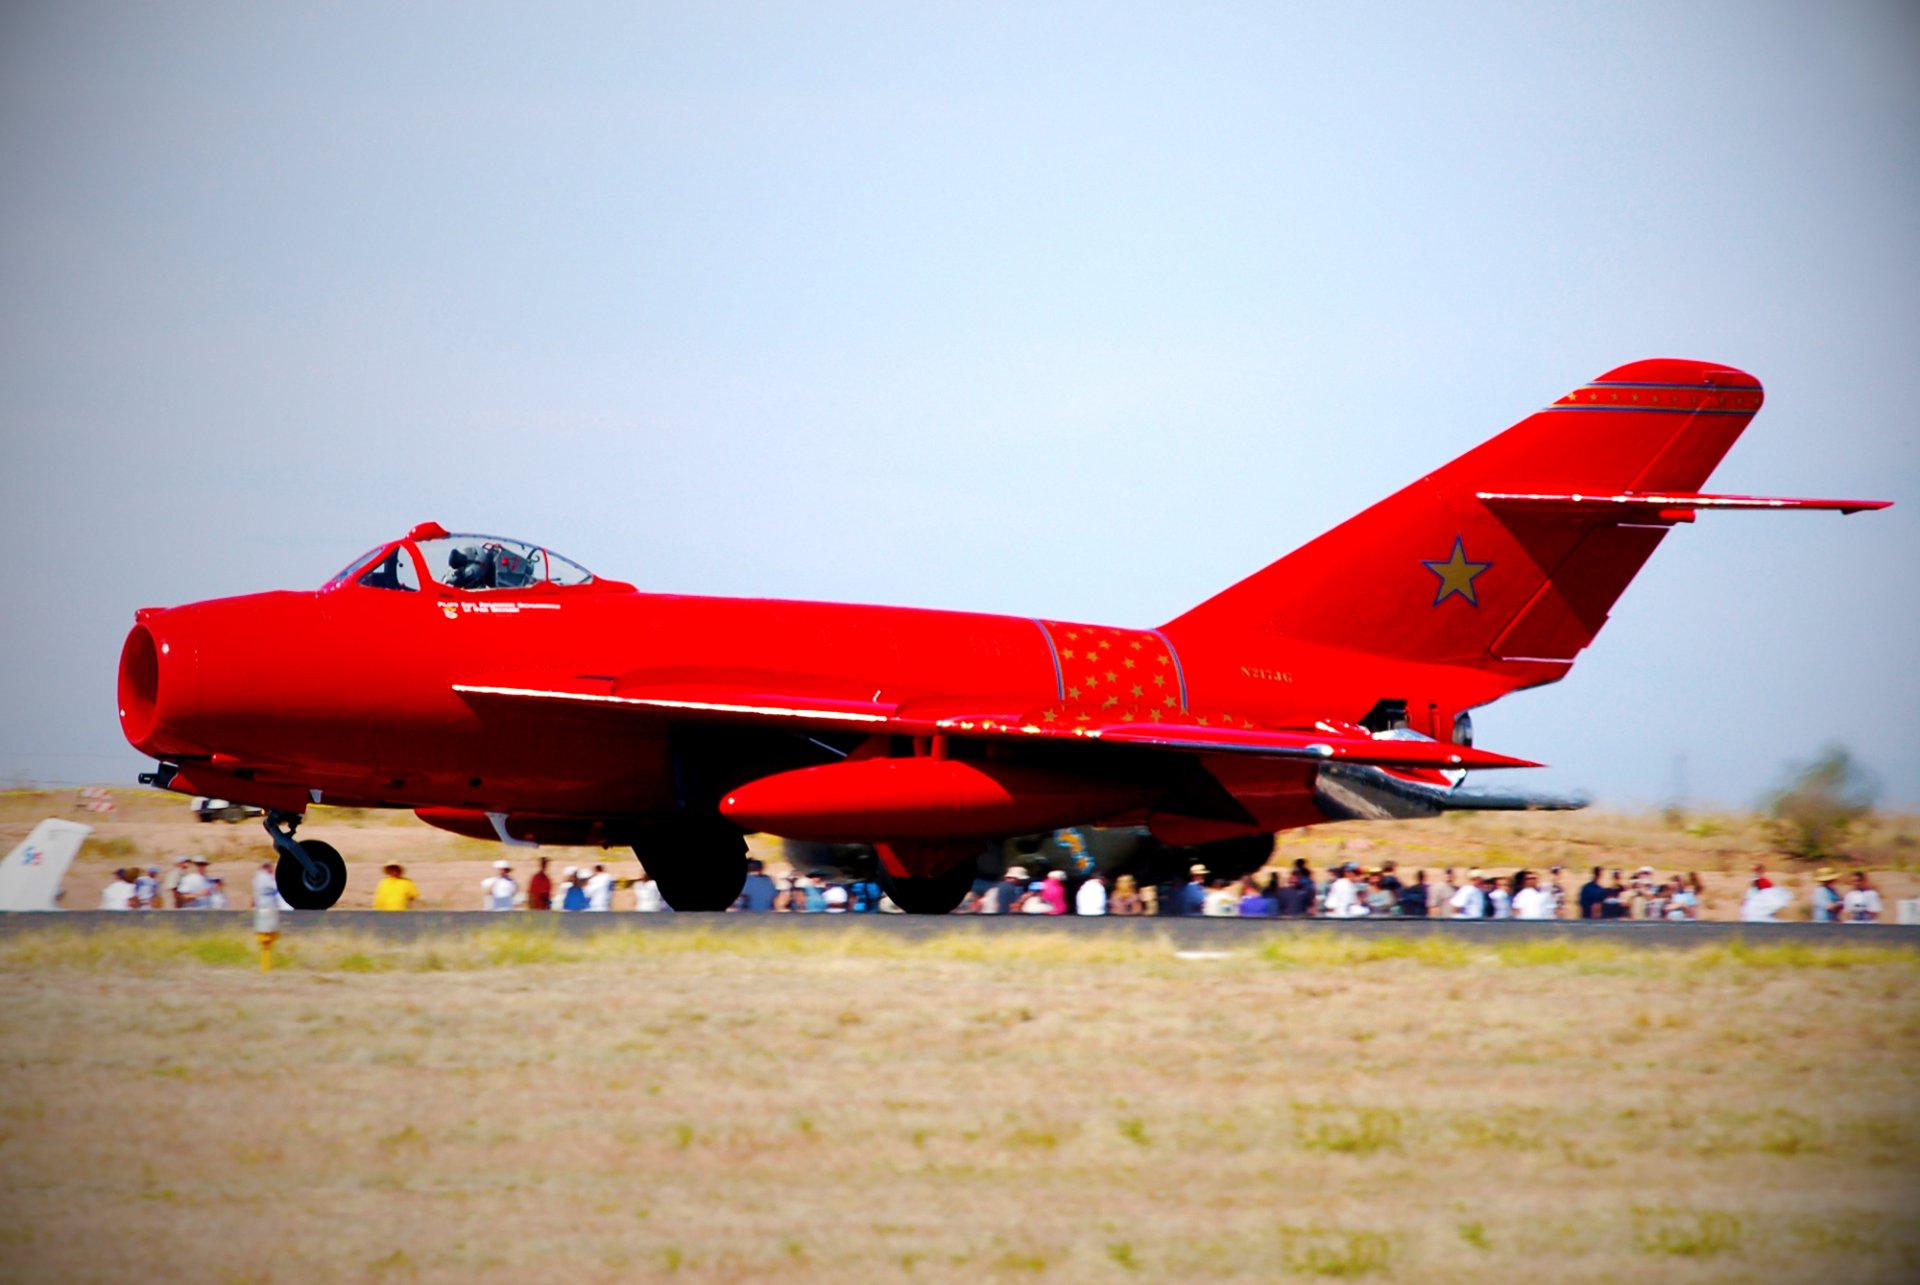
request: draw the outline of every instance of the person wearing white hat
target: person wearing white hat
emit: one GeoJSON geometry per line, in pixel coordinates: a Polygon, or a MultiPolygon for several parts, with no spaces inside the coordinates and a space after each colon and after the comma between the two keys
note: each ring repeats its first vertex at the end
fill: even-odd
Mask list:
{"type": "Polygon", "coordinates": [[[483,909],[491,911],[507,911],[513,909],[519,888],[511,875],[511,864],[505,860],[496,860],[493,864],[495,873],[483,881],[483,909]]]}
{"type": "Polygon", "coordinates": [[[1029,875],[1025,866],[1011,866],[1006,871],[1001,881],[992,888],[983,900],[981,913],[1008,914],[1015,912],[1022,898],[1026,895],[1029,875]]]}
{"type": "Polygon", "coordinates": [[[182,904],[178,896],[178,887],[181,880],[190,871],[191,858],[184,853],[176,857],[161,882],[159,892],[159,904],[164,907],[181,908],[182,904]]]}
{"type": "Polygon", "coordinates": [[[1206,893],[1206,882],[1209,871],[1203,864],[1195,863],[1189,867],[1187,882],[1176,888],[1171,899],[1171,913],[1184,916],[1197,916],[1203,912],[1206,893]]]}

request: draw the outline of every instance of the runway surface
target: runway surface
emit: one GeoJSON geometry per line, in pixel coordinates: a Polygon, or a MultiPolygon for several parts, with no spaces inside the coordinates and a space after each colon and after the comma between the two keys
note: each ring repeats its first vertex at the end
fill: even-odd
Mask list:
{"type": "MultiPolygon", "coordinates": [[[[1166,937],[1176,949],[1225,950],[1255,946],[1277,935],[1340,934],[1409,937],[1436,934],[1450,939],[1489,943],[1521,940],[1606,941],[1639,948],[1677,948],[1730,944],[1835,944],[1920,947],[1920,925],[1859,925],[1636,922],[1268,919],[1153,917],[914,916],[890,914],[745,914],[457,912],[437,911],[394,913],[340,910],[319,913],[285,913],[280,924],[284,935],[349,931],[401,942],[502,928],[536,926],[559,933],[675,932],[697,929],[747,933],[777,929],[811,933],[877,932],[911,939],[943,934],[1124,934],[1166,937]]],[[[252,911],[123,913],[85,911],[46,913],[0,913],[0,935],[42,932],[85,932],[104,927],[142,931],[251,933],[252,911]]]]}

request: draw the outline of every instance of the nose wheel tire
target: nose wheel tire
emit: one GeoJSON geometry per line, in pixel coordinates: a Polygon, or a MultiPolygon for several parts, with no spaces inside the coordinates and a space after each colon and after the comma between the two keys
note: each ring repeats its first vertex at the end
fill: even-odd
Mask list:
{"type": "Polygon", "coordinates": [[[275,875],[280,895],[297,910],[324,910],[333,906],[343,894],[347,880],[347,870],[343,859],[336,849],[323,841],[307,840],[296,843],[314,866],[310,871],[292,855],[282,855],[276,866],[275,875]]]}
{"type": "Polygon", "coordinates": [[[968,859],[943,874],[922,878],[894,878],[881,870],[881,885],[897,906],[906,913],[924,915],[944,915],[950,913],[962,902],[973,885],[977,861],[968,859]]]}

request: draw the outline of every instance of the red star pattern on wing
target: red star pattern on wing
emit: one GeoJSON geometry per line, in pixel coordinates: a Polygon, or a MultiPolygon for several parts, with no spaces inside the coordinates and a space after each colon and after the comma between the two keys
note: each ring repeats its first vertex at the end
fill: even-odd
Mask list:
{"type": "Polygon", "coordinates": [[[1097,722],[1177,720],[1181,715],[1176,661],[1165,639],[1150,631],[1043,621],[1042,625],[1054,641],[1067,708],[1073,711],[1060,721],[1074,722],[1073,715],[1085,711],[1097,722]]]}
{"type": "MultiPolygon", "coordinates": [[[[1037,730],[1088,728],[1121,723],[1202,722],[1183,705],[1177,661],[1165,640],[1151,631],[1041,621],[1055,645],[1065,702],[1027,716],[1022,723],[1037,730]]],[[[1252,721],[1220,711],[1208,711],[1203,726],[1254,728],[1252,721]]]]}

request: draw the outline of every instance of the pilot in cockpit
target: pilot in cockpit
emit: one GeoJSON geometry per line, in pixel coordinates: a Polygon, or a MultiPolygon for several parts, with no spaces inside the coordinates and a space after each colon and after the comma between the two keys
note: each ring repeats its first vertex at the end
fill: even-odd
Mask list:
{"type": "Polygon", "coordinates": [[[450,574],[446,582],[454,588],[471,590],[494,587],[493,560],[488,552],[476,546],[465,548],[456,548],[449,553],[450,574]]]}

